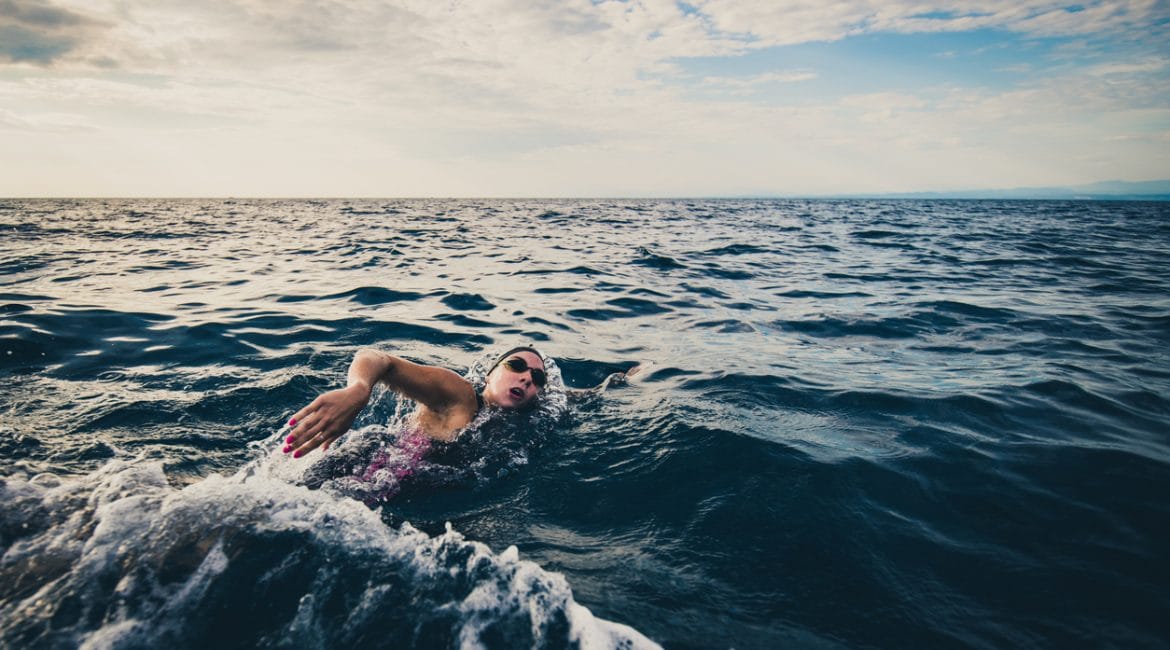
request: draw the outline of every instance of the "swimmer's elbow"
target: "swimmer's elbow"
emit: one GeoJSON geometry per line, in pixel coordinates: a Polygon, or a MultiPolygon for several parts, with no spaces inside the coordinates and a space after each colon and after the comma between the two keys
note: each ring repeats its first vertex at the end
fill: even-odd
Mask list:
{"type": "Polygon", "coordinates": [[[349,378],[351,383],[360,382],[370,386],[378,382],[387,381],[395,372],[395,368],[401,364],[402,360],[394,356],[378,350],[367,348],[358,351],[355,356],[350,368],[349,378]]]}
{"type": "Polygon", "coordinates": [[[373,348],[361,348],[355,355],[355,361],[363,360],[361,361],[373,362],[382,360],[391,355],[373,348]]]}
{"type": "Polygon", "coordinates": [[[380,350],[372,348],[362,348],[355,356],[355,362],[359,361],[374,365],[385,370],[389,370],[394,367],[405,363],[403,359],[380,350]]]}

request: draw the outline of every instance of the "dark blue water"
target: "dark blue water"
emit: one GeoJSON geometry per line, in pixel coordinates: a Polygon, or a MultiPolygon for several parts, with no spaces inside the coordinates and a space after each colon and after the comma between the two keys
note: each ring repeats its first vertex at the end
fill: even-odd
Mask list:
{"type": "MultiPolygon", "coordinates": [[[[669,647],[1167,647],[1170,631],[1170,203],[939,201],[413,201],[7,200],[0,203],[0,641],[6,647],[256,647],[603,647],[656,642],[669,647]],[[273,452],[281,422],[320,392],[340,386],[355,350],[369,345],[474,376],[494,354],[526,342],[556,359],[566,385],[584,387],[637,362],[649,364],[641,380],[571,406],[523,437],[507,427],[443,450],[433,467],[374,495],[307,479],[320,456],[295,461],[273,452]]],[[[403,405],[381,392],[334,457],[373,443],[393,449],[403,405]]]]}

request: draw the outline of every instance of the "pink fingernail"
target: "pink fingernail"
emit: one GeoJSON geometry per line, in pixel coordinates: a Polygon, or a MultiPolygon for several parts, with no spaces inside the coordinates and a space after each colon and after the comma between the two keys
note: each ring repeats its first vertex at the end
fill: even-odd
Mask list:
{"type": "Polygon", "coordinates": [[[302,456],[303,452],[299,450],[293,454],[294,456],[294,458],[298,458],[302,456]]]}
{"type": "Polygon", "coordinates": [[[293,435],[289,435],[286,439],[286,444],[290,444],[293,442],[294,438],[294,436],[293,435]]]}
{"type": "Polygon", "coordinates": [[[293,427],[291,426],[296,426],[297,422],[295,418],[289,419],[288,426],[293,427]]]}

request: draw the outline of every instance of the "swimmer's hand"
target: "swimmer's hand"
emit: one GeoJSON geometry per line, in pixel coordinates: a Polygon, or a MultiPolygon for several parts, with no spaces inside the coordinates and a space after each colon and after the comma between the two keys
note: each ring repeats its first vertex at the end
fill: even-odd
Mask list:
{"type": "Polygon", "coordinates": [[[620,385],[627,384],[629,380],[642,372],[644,368],[644,364],[638,364],[624,372],[620,372],[614,373],[608,377],[605,383],[609,385],[620,385]]]}
{"type": "Polygon", "coordinates": [[[631,379],[643,372],[648,364],[637,364],[628,370],[623,372],[616,372],[609,375],[599,384],[591,388],[583,389],[567,388],[566,391],[568,396],[572,399],[582,399],[603,394],[608,387],[628,384],[631,379]]]}
{"type": "Polygon", "coordinates": [[[307,406],[293,415],[289,422],[292,432],[285,438],[284,454],[292,453],[296,459],[319,447],[326,449],[339,437],[349,430],[357,416],[370,400],[371,388],[363,382],[353,383],[345,388],[324,393],[307,406]]]}

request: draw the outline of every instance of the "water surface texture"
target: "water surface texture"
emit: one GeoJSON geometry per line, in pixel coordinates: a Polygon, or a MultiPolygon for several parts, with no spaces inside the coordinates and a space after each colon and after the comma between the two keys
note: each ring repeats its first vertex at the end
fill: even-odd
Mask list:
{"type": "MultiPolygon", "coordinates": [[[[258,647],[815,647],[1167,647],[1170,624],[1170,204],[994,201],[2,200],[0,218],[0,645],[8,647],[258,647]],[[321,392],[341,386],[353,352],[368,345],[473,376],[501,350],[526,342],[554,357],[566,384],[583,388],[637,362],[648,363],[642,379],[571,406],[530,436],[485,434],[443,451],[443,469],[398,475],[388,490],[356,492],[305,479],[320,454],[296,461],[274,452],[282,421],[321,392]]],[[[382,391],[335,454],[395,441],[403,405],[382,391]]]]}

